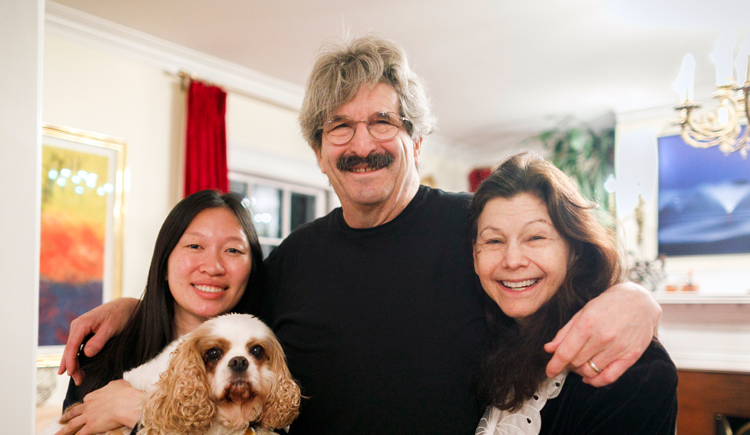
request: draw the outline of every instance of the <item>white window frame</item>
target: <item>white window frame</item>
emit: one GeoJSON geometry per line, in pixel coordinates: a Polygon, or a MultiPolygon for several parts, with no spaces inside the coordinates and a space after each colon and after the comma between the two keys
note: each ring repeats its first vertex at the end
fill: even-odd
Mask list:
{"type": "Polygon", "coordinates": [[[336,206],[337,199],[330,189],[304,185],[235,171],[229,171],[229,179],[233,181],[247,183],[248,185],[259,184],[275,187],[282,191],[281,214],[281,238],[269,237],[259,237],[259,240],[262,245],[278,246],[291,232],[291,201],[292,193],[298,193],[315,197],[315,203],[314,220],[323,216],[336,206]],[[332,197],[335,198],[332,202],[332,197]]]}

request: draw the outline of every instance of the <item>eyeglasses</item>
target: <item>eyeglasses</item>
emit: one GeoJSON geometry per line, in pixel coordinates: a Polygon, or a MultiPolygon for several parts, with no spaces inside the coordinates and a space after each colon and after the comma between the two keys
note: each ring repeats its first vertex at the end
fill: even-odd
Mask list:
{"type": "Polygon", "coordinates": [[[328,141],[332,144],[337,145],[343,145],[348,143],[354,137],[357,123],[366,123],[368,131],[372,137],[378,140],[388,140],[394,138],[404,124],[409,122],[407,119],[394,112],[378,112],[373,114],[366,120],[355,121],[348,117],[344,116],[336,116],[325,122],[322,128],[323,133],[328,141]]]}

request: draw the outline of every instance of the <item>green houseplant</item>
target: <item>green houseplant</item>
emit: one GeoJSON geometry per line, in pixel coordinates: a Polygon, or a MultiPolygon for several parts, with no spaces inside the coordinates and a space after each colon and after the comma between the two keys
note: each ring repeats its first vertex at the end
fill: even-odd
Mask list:
{"type": "MultiPolygon", "coordinates": [[[[614,171],[615,132],[614,127],[609,127],[596,131],[589,127],[573,127],[571,128],[555,128],[541,133],[538,138],[548,152],[547,158],[556,166],[577,182],[584,196],[598,203],[602,212],[613,210],[614,204],[609,203],[612,199],[604,187],[606,180],[614,171]]],[[[614,226],[614,221],[611,213],[600,213],[606,224],[614,226]]]]}

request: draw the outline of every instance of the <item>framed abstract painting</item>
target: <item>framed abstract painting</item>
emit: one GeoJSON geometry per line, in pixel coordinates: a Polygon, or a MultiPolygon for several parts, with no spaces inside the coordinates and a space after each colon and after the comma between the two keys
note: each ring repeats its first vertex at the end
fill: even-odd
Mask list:
{"type": "Polygon", "coordinates": [[[122,278],[122,233],[124,213],[124,184],[126,148],[124,140],[72,129],[44,124],[42,137],[40,270],[38,367],[58,364],[68,335],[70,322],[80,315],[95,307],[120,295],[122,278]]]}
{"type": "Polygon", "coordinates": [[[658,138],[659,173],[658,202],[658,252],[671,256],[677,256],[750,253],[750,158],[743,159],[739,152],[725,155],[717,148],[698,149],[687,145],[679,135],[658,138]]]}

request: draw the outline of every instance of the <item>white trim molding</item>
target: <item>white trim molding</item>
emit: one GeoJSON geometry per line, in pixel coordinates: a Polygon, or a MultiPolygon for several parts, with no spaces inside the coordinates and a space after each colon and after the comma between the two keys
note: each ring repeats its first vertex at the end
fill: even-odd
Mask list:
{"type": "Polygon", "coordinates": [[[332,191],[328,178],[321,172],[314,160],[305,160],[286,155],[279,154],[246,144],[236,143],[229,143],[228,150],[231,156],[228,160],[230,171],[251,175],[260,176],[280,181],[324,189],[332,191]]]}
{"type": "Polygon", "coordinates": [[[750,373],[750,304],[718,304],[714,305],[698,304],[690,305],[684,304],[662,305],[663,312],[659,329],[659,337],[675,363],[678,369],[709,371],[750,373]]]}
{"type": "Polygon", "coordinates": [[[169,73],[176,74],[181,70],[195,75],[201,78],[244,93],[262,100],[295,110],[300,110],[304,93],[303,87],[258,72],[253,70],[167,41],[150,35],[54,2],[47,1],[45,11],[45,30],[48,34],[76,42],[120,56],[133,59],[164,70],[169,73]]]}

